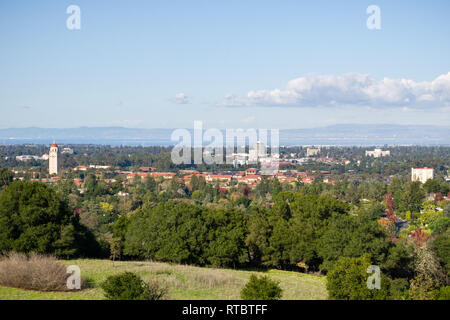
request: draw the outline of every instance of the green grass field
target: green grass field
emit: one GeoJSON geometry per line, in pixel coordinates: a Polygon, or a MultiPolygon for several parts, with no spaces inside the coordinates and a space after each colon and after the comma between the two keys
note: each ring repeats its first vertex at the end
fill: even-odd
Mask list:
{"type": "Polygon", "coordinates": [[[71,292],[41,292],[2,287],[0,285],[0,300],[14,299],[19,300],[57,300],[86,299],[93,300],[104,299],[102,290],[98,286],[107,276],[127,271],[135,272],[141,276],[144,280],[157,279],[166,284],[169,289],[167,299],[174,299],[199,300],[204,299],[219,300],[240,299],[240,291],[252,273],[260,275],[264,274],[268,275],[273,279],[279,280],[283,291],[283,299],[303,300],[314,299],[327,299],[327,293],[325,284],[326,278],[294,272],[274,270],[269,270],[265,272],[207,268],[145,261],[119,261],[114,264],[109,260],[101,260],[81,259],[77,260],[61,261],[67,265],[76,265],[80,267],[82,277],[88,281],[90,287],[81,291],[71,292]]]}

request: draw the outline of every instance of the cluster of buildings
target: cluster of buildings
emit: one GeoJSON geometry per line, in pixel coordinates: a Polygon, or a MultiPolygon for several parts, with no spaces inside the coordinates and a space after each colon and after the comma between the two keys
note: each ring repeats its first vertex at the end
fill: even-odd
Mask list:
{"type": "MultiPolygon", "coordinates": [[[[258,141],[254,146],[250,148],[248,153],[244,152],[231,153],[226,155],[226,163],[232,163],[234,167],[246,166],[259,163],[277,163],[280,157],[279,153],[273,152],[273,154],[271,150],[270,156],[267,152],[267,148],[262,142],[258,141]]],[[[242,147],[243,150],[246,147],[242,147]]],[[[208,150],[204,151],[208,153],[208,150]]]]}
{"type": "MultiPolygon", "coordinates": [[[[173,172],[158,172],[152,167],[141,167],[138,172],[116,170],[113,172],[126,177],[127,183],[148,177],[165,180],[179,179],[189,184],[193,176],[203,177],[207,183],[212,183],[217,184],[222,188],[227,189],[237,184],[242,183],[255,187],[262,179],[265,175],[272,178],[276,178],[281,182],[293,183],[298,182],[308,184],[314,182],[314,177],[310,176],[305,172],[300,172],[296,170],[278,170],[279,165],[290,165],[304,162],[309,160],[309,157],[317,156],[320,152],[320,148],[307,148],[307,158],[299,159],[286,159],[280,160],[279,154],[275,154],[268,157],[266,146],[260,142],[247,153],[233,153],[231,156],[235,166],[244,165],[251,163],[260,163],[262,170],[251,168],[241,171],[207,172],[201,172],[194,170],[181,170],[179,176],[173,172]],[[275,162],[277,169],[269,174],[263,170],[275,162]]],[[[41,157],[24,155],[16,157],[22,161],[29,159],[38,159],[36,160],[48,159],[49,163],[49,172],[50,178],[39,180],[45,182],[57,182],[60,171],[60,165],[58,156],[59,148],[57,144],[53,142],[48,153],[41,157]]],[[[434,169],[430,168],[411,168],[411,180],[424,183],[429,179],[434,179],[434,169]]],[[[113,167],[106,165],[91,165],[87,166],[78,166],[73,170],[78,171],[86,171],[89,169],[98,169],[109,170],[113,167]]],[[[377,148],[372,151],[366,151],[366,156],[372,156],[376,158],[390,155],[390,152],[377,148]]],[[[326,163],[341,163],[333,158],[323,157],[317,157],[314,161],[326,163]]],[[[330,172],[321,170],[320,174],[324,177],[322,182],[333,184],[336,182],[329,178],[330,172]]],[[[62,152],[69,153],[73,153],[73,150],[69,148],[64,148],[62,152]]],[[[80,186],[83,182],[79,179],[75,179],[75,183],[80,186]]],[[[347,164],[348,160],[344,160],[341,164],[347,164]]],[[[110,179],[105,182],[114,182],[114,179],[110,179]]]]}
{"type": "MultiPolygon", "coordinates": [[[[242,183],[247,185],[250,187],[256,187],[261,181],[264,176],[260,170],[255,168],[249,168],[242,171],[202,172],[195,170],[181,170],[179,178],[174,172],[131,172],[127,173],[127,181],[130,182],[138,178],[143,179],[150,177],[167,180],[177,178],[188,184],[189,184],[194,176],[204,178],[206,182],[219,185],[221,188],[228,189],[237,184],[242,183]]],[[[279,170],[268,178],[276,178],[281,182],[289,182],[287,183],[301,182],[307,184],[314,182],[314,177],[308,176],[307,172],[299,172],[296,170],[279,170]]],[[[333,184],[336,181],[329,179],[324,179],[325,183],[333,184]]],[[[331,174],[327,171],[323,171],[322,174],[326,175],[331,174]]]]}

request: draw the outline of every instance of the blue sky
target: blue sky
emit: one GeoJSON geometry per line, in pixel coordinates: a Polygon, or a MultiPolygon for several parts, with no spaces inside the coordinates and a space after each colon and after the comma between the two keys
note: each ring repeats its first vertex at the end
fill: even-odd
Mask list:
{"type": "Polygon", "coordinates": [[[115,126],[151,128],[193,127],[193,120],[204,120],[205,127],[234,128],[306,128],[342,123],[377,123],[450,125],[450,1],[252,1],[195,1],[123,1],[52,0],[48,1],[0,1],[0,10],[0,124],[0,128],[38,126],[43,127],[115,126]],[[66,28],[67,7],[73,4],[81,8],[81,30],[70,30],[66,28]],[[381,30],[368,30],[366,8],[373,4],[381,8],[381,30]]]}

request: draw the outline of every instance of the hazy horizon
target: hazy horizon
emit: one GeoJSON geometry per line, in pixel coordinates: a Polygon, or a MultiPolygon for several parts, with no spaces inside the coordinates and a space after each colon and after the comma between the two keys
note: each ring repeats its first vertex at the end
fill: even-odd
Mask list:
{"type": "MultiPolygon", "coordinates": [[[[309,127],[293,127],[283,128],[279,130],[292,130],[315,129],[328,128],[332,127],[349,126],[356,126],[379,127],[389,126],[398,127],[429,127],[446,128],[450,128],[450,124],[446,125],[415,124],[404,124],[382,123],[339,123],[335,124],[325,125],[320,125],[309,127]]],[[[36,128],[37,129],[45,129],[66,130],[88,128],[115,128],[132,129],[155,130],[170,130],[177,129],[177,127],[134,127],[114,125],[94,126],[89,126],[79,125],[81,126],[63,127],[47,127],[35,126],[13,127],[0,127],[0,130],[30,129],[36,128]]],[[[219,130],[234,129],[249,129],[241,126],[229,127],[218,127],[219,130]]],[[[189,130],[193,127],[193,122],[190,127],[187,126],[183,127],[189,130]]],[[[207,129],[212,126],[206,126],[207,129]]],[[[256,129],[261,129],[259,128],[253,128],[256,129]]]]}
{"type": "MultiPolygon", "coordinates": [[[[393,125],[387,124],[381,125],[342,124],[323,127],[296,129],[279,129],[280,144],[296,145],[300,144],[307,145],[319,144],[324,145],[396,145],[400,144],[409,145],[413,144],[422,145],[450,145],[450,126],[404,125],[393,125]]],[[[46,144],[54,140],[68,144],[82,144],[143,145],[175,145],[178,141],[172,141],[171,136],[177,128],[136,128],[114,127],[87,127],[65,128],[44,128],[30,127],[24,128],[0,129],[0,143],[7,144],[21,144],[25,143],[46,144]]],[[[193,126],[184,128],[193,135],[193,126]]],[[[253,128],[258,132],[262,129],[271,130],[275,128],[253,128]]],[[[202,135],[211,127],[204,125],[202,135]]],[[[219,128],[225,138],[227,129],[219,128]]]]}

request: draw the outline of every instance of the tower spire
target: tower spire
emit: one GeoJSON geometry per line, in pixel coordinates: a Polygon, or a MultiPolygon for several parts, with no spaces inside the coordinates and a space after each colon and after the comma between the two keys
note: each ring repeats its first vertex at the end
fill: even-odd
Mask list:
{"type": "Polygon", "coordinates": [[[59,166],[58,151],[58,147],[55,142],[54,140],[53,143],[51,146],[49,154],[49,173],[50,175],[54,174],[58,175],[59,171],[59,166]]]}

